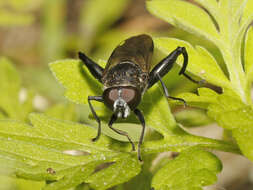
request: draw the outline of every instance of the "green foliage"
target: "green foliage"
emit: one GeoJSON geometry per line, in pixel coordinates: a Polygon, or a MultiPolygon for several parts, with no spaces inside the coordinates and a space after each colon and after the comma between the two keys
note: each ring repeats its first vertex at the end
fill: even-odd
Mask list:
{"type": "Polygon", "coordinates": [[[87,104],[87,95],[93,95],[95,91],[96,95],[97,94],[102,92],[102,88],[101,84],[96,81],[89,72],[88,69],[83,69],[83,64],[81,61],[77,60],[64,60],[62,61],[57,61],[50,64],[51,71],[53,72],[55,76],[58,80],[66,89],[65,96],[72,101],[78,104],[87,104]],[[82,77],[85,76],[87,77],[82,77]]]}
{"type": "MultiPolygon", "coordinates": [[[[1,181],[0,188],[2,190],[39,190],[43,188],[44,185],[45,187],[45,182],[38,181],[26,180],[25,179],[9,177],[5,175],[1,175],[0,178],[0,183],[1,181]]],[[[10,173],[11,175],[11,172],[10,173]]]]}
{"type": "MultiPolygon", "coordinates": [[[[247,29],[253,17],[253,5],[252,1],[225,0],[221,1],[205,0],[196,0],[205,10],[198,6],[185,1],[177,0],[152,0],[147,2],[147,7],[150,12],[162,19],[186,31],[208,40],[215,44],[222,54],[227,70],[222,70],[215,57],[202,46],[194,46],[184,41],[171,38],[154,38],[155,46],[167,55],[178,46],[185,46],[189,55],[189,63],[187,71],[212,84],[222,88],[223,94],[218,94],[209,88],[199,88],[196,93],[182,93],[177,96],[185,99],[188,105],[207,110],[208,116],[232,134],[237,144],[230,141],[212,139],[194,135],[187,132],[178,125],[170,110],[168,102],[159,86],[155,85],[145,94],[139,107],[144,114],[149,134],[141,148],[141,153],[144,159],[144,172],[141,173],[141,164],[137,158],[136,152],[131,152],[131,147],[127,139],[112,132],[107,126],[108,118],[112,113],[102,104],[94,103],[95,109],[102,120],[102,136],[96,143],[90,140],[96,136],[97,123],[88,110],[87,99],[88,95],[102,95],[102,85],[92,77],[88,70],[79,60],[69,59],[56,61],[50,64],[50,69],[58,81],[65,89],[65,95],[68,100],[86,106],[83,110],[82,124],[78,123],[79,119],[74,106],[61,104],[52,107],[43,114],[30,114],[28,120],[28,115],[33,109],[32,104],[33,94],[28,91],[28,98],[22,103],[19,98],[21,87],[21,80],[15,69],[8,60],[0,58],[0,162],[5,163],[3,167],[18,177],[38,181],[46,181],[45,190],[70,189],[84,183],[95,189],[107,189],[127,181],[136,176],[135,182],[146,177],[151,178],[151,173],[146,164],[150,164],[153,156],[166,151],[172,151],[181,152],[178,157],[158,166],[152,181],[152,185],[156,190],[179,189],[200,190],[204,187],[215,183],[217,179],[216,175],[221,171],[222,166],[218,158],[204,149],[225,151],[244,155],[253,161],[253,132],[252,128],[253,120],[253,111],[250,90],[253,79],[253,59],[251,51],[253,44],[253,36],[252,27],[247,29]],[[244,43],[244,57],[241,55],[244,43]]],[[[121,15],[129,1],[123,0],[111,3],[103,0],[90,0],[84,5],[80,26],[84,45],[78,45],[83,47],[89,52],[94,44],[94,39],[113,23],[121,15]],[[105,6],[108,6],[108,12],[103,12],[105,6]]],[[[60,7],[56,2],[46,1],[45,7],[44,39],[50,34],[48,46],[44,44],[45,60],[52,59],[50,52],[56,52],[54,56],[58,57],[62,56],[65,36],[64,32],[58,30],[65,24],[62,15],[66,5],[64,0],[60,0],[60,7]]],[[[115,127],[127,131],[135,142],[139,140],[141,126],[134,117],[130,117],[127,123],[118,122],[115,127]]],[[[178,64],[182,66],[182,58],[178,58],[178,64]]],[[[105,65],[105,61],[100,61],[100,65],[105,65]]],[[[180,103],[172,100],[173,105],[180,103]]],[[[145,182],[145,187],[151,185],[145,182]]],[[[199,116],[191,115],[194,119],[199,116]]],[[[1,168],[1,175],[5,173],[1,168]]],[[[127,186],[133,187],[134,183],[127,186]]],[[[13,0],[9,2],[19,2],[13,0]]]]}
{"type": "Polygon", "coordinates": [[[208,115],[217,121],[220,126],[222,126],[227,129],[232,131],[232,135],[236,140],[242,151],[249,159],[253,160],[253,144],[251,140],[253,136],[253,131],[252,127],[253,123],[253,110],[252,106],[246,105],[238,98],[237,99],[235,94],[233,97],[233,93],[226,92],[222,95],[218,96],[217,101],[216,103],[212,104],[208,107],[208,115]]]}
{"type": "MultiPolygon", "coordinates": [[[[226,64],[232,89],[238,94],[243,101],[248,104],[250,103],[250,93],[248,89],[241,59],[241,49],[243,37],[248,26],[251,21],[252,13],[246,11],[248,10],[252,10],[252,3],[248,1],[227,0],[218,2],[214,2],[199,0],[196,1],[208,10],[211,16],[201,8],[186,1],[172,0],[155,0],[153,1],[147,1],[147,7],[152,13],[176,26],[200,36],[202,36],[213,42],[220,50],[222,54],[226,64]],[[170,11],[173,9],[177,9],[179,11],[170,11]],[[243,20],[239,20],[242,16],[243,20]]],[[[189,68],[189,71],[193,72],[195,71],[189,68]]],[[[202,70],[200,66],[198,70],[202,70]]],[[[227,86],[220,85],[225,88],[227,86]]],[[[159,45],[158,45],[161,49],[163,48],[159,45]]],[[[199,62],[195,64],[201,64],[199,62]]]]}
{"type": "Polygon", "coordinates": [[[183,126],[188,127],[203,126],[209,124],[213,122],[213,120],[209,118],[203,110],[197,109],[187,109],[175,113],[175,118],[177,122],[182,124],[183,126]]]}
{"type": "Polygon", "coordinates": [[[27,117],[27,116],[33,109],[32,103],[33,99],[33,93],[28,91],[26,99],[24,102],[21,102],[20,99],[21,81],[19,75],[14,67],[10,61],[5,58],[1,57],[3,58],[0,58],[0,111],[1,115],[0,117],[5,118],[10,118],[14,119],[23,120],[24,121],[27,117]]]}
{"type": "Polygon", "coordinates": [[[245,59],[245,63],[244,68],[245,66],[245,71],[249,87],[249,89],[253,80],[253,56],[251,52],[251,51],[253,47],[253,28],[251,27],[250,27],[247,33],[245,43],[245,56],[244,54],[245,59]]]}
{"type": "Polygon", "coordinates": [[[47,116],[39,114],[33,114],[29,116],[32,126],[17,121],[5,120],[0,120],[0,137],[1,163],[5,163],[5,167],[11,168],[18,177],[26,178],[34,180],[43,180],[52,181],[57,180],[57,182],[48,184],[44,189],[66,189],[74,187],[83,182],[88,182],[97,189],[103,189],[105,184],[107,188],[128,180],[140,172],[140,165],[135,154],[121,152],[118,148],[114,150],[111,147],[112,141],[108,138],[102,135],[101,139],[97,143],[93,143],[90,139],[96,135],[96,131],[87,126],[70,122],[66,122],[51,118],[47,116]],[[93,170],[106,163],[112,163],[106,168],[101,168],[95,174],[93,170]],[[115,176],[113,181],[111,177],[103,177],[107,175],[121,171],[120,176],[115,176]],[[95,177],[101,184],[94,180],[95,177]]]}
{"type": "Polygon", "coordinates": [[[86,53],[88,53],[91,49],[94,42],[95,38],[103,32],[111,25],[116,21],[119,19],[123,12],[126,8],[130,1],[128,0],[116,0],[118,1],[110,0],[105,1],[103,0],[87,0],[82,8],[81,13],[80,25],[81,39],[82,44],[80,44],[80,47],[84,47],[86,53]]]}
{"type": "MultiPolygon", "coordinates": [[[[186,132],[178,126],[170,112],[169,106],[167,101],[158,87],[158,85],[154,85],[144,96],[140,108],[144,113],[147,125],[154,129],[162,135],[163,139],[152,141],[148,141],[143,144],[142,150],[142,154],[150,154],[168,151],[182,151],[190,147],[196,146],[226,151],[239,153],[235,145],[227,143],[223,141],[206,138],[192,135],[186,132]]],[[[63,84],[66,90],[65,96],[70,100],[80,104],[87,104],[87,96],[97,94],[101,94],[102,92],[100,84],[92,78],[87,69],[83,66],[81,62],[76,60],[62,60],[50,64],[51,71],[52,71],[60,83],[63,84]]],[[[101,114],[105,114],[109,111],[102,109],[101,106],[95,108],[101,114]]],[[[89,124],[95,128],[97,125],[96,121],[89,124]]],[[[133,134],[132,130],[129,126],[129,131],[130,135],[133,134]]],[[[107,135],[104,130],[101,132],[107,135]]],[[[123,163],[126,161],[120,159],[123,163]]],[[[104,64],[104,61],[99,63],[104,64]]],[[[86,136],[86,138],[92,138],[87,136],[86,136]]],[[[98,186],[100,183],[97,183],[98,186]]]]}
{"type": "Polygon", "coordinates": [[[46,110],[45,114],[54,118],[60,119],[63,120],[74,121],[78,121],[78,117],[77,113],[76,106],[72,104],[64,104],[61,103],[54,105],[50,107],[50,108],[46,110]]]}
{"type": "Polygon", "coordinates": [[[23,26],[26,26],[32,24],[34,21],[35,20],[33,15],[27,11],[30,11],[36,8],[41,2],[41,0],[10,0],[6,1],[4,0],[0,0],[0,26],[3,27],[23,26]]]}
{"type": "MultiPolygon", "coordinates": [[[[209,115],[221,126],[232,131],[232,134],[238,144],[244,155],[253,160],[252,150],[253,144],[252,137],[252,101],[250,95],[252,80],[252,27],[247,31],[249,25],[253,18],[253,5],[252,1],[247,1],[227,0],[221,1],[195,0],[207,10],[202,9],[201,7],[185,1],[175,0],[155,0],[146,2],[149,11],[160,18],[182,29],[209,40],[218,47],[224,59],[229,77],[224,74],[215,60],[207,50],[200,46],[192,47],[186,42],[168,38],[155,38],[155,46],[167,55],[170,51],[178,46],[185,46],[189,54],[189,65],[186,69],[190,72],[212,84],[219,86],[223,89],[224,94],[220,95],[207,89],[198,89],[199,95],[188,93],[184,93],[177,96],[185,99],[189,105],[207,109],[209,115]],[[242,59],[242,45],[245,44],[244,52],[244,59],[242,59]],[[245,43],[243,41],[246,34],[245,43]]],[[[180,66],[183,62],[179,60],[180,66]]]]}
{"type": "Polygon", "coordinates": [[[42,48],[41,47],[42,53],[42,58],[45,63],[47,63],[53,60],[61,58],[63,54],[64,49],[63,48],[65,44],[65,39],[66,37],[65,32],[63,29],[65,25],[66,16],[64,15],[66,11],[67,1],[65,0],[53,0],[55,1],[48,0],[44,0],[43,5],[43,20],[42,25],[43,23],[42,32],[42,44],[41,42],[42,48]]]}
{"type": "Polygon", "coordinates": [[[187,190],[201,190],[205,186],[215,183],[217,179],[216,175],[221,171],[222,165],[219,159],[213,154],[209,152],[196,148],[192,148],[184,151],[175,159],[170,161],[161,169],[156,173],[152,181],[152,185],[155,189],[164,190],[171,190],[169,189],[178,190],[184,189],[187,190]]]}

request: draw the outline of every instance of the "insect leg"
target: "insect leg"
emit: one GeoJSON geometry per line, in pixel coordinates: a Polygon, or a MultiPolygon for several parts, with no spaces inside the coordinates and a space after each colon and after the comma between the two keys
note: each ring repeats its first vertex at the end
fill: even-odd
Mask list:
{"type": "Polygon", "coordinates": [[[178,57],[178,56],[182,54],[184,58],[184,61],[183,66],[179,73],[179,75],[183,74],[185,77],[192,81],[196,83],[200,83],[199,82],[193,79],[188,75],[185,72],[188,62],[188,55],[185,48],[183,47],[177,47],[176,49],[165,58],[156,65],[150,73],[149,76],[148,88],[152,87],[155,83],[159,81],[157,74],[159,74],[161,78],[169,72],[178,57]]]}
{"type": "Polygon", "coordinates": [[[94,142],[98,140],[101,134],[101,122],[94,109],[91,103],[91,100],[96,100],[94,101],[102,102],[104,101],[102,97],[103,96],[88,96],[88,100],[89,106],[93,115],[96,120],[98,124],[98,129],[97,136],[91,140],[94,142]]]}
{"type": "Polygon", "coordinates": [[[145,128],[145,120],[143,115],[139,109],[135,109],[134,112],[140,121],[142,126],[142,130],[138,145],[138,157],[139,161],[142,161],[141,157],[141,153],[140,148],[142,143],[143,143],[145,128]]]}
{"type": "Polygon", "coordinates": [[[92,75],[101,82],[102,76],[104,69],[96,63],[89,58],[83,53],[82,52],[78,52],[79,57],[83,62],[89,70],[92,75]]]}
{"type": "Polygon", "coordinates": [[[117,116],[114,114],[113,114],[108,124],[109,127],[114,131],[119,134],[127,137],[132,146],[132,151],[135,151],[135,146],[133,142],[126,132],[123,131],[112,127],[113,123],[117,120],[117,116]]]}
{"type": "Polygon", "coordinates": [[[166,98],[170,98],[170,99],[182,101],[184,104],[185,107],[187,105],[185,100],[181,98],[179,98],[173,97],[169,95],[168,90],[166,86],[162,80],[159,74],[157,75],[161,83],[164,93],[166,97],[166,98]]]}
{"type": "Polygon", "coordinates": [[[188,54],[185,48],[186,47],[178,47],[176,50],[178,49],[179,53],[180,51],[184,58],[183,66],[180,71],[179,74],[179,75],[183,74],[186,78],[195,83],[200,84],[204,82],[203,80],[199,81],[197,81],[195,80],[185,73],[186,68],[188,63],[188,54]]]}

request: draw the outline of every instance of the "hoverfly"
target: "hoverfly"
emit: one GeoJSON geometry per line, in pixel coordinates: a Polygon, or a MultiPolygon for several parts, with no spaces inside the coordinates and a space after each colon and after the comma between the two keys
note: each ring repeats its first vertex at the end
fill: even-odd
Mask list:
{"type": "Polygon", "coordinates": [[[156,83],[160,80],[165,96],[168,98],[181,101],[185,104],[187,103],[183,99],[170,96],[162,78],[165,75],[169,72],[179,55],[183,55],[184,59],[183,66],[178,74],[183,75],[192,81],[198,83],[188,75],[185,72],[188,62],[188,55],[186,49],[183,47],[178,47],[166,57],[162,60],[150,71],[152,54],[154,47],[152,38],[147,35],[144,34],[132,37],[126,40],[115,48],[111,55],[105,68],[103,68],[90,59],[84,53],[79,52],[79,57],[84,63],[92,75],[100,82],[104,85],[104,90],[102,95],[98,96],[88,96],[88,102],[92,113],[98,124],[98,129],[97,136],[91,140],[96,141],[99,139],[101,132],[101,122],[94,109],[90,101],[97,101],[103,103],[113,111],[111,118],[108,125],[115,132],[126,137],[132,145],[132,150],[135,151],[135,146],[128,134],[124,131],[117,129],[112,126],[115,121],[119,118],[127,118],[132,111],[138,118],[142,126],[142,130],[138,145],[138,159],[141,161],[140,147],[143,141],[145,129],[145,120],[143,114],[137,107],[141,101],[143,94],[156,83]]]}

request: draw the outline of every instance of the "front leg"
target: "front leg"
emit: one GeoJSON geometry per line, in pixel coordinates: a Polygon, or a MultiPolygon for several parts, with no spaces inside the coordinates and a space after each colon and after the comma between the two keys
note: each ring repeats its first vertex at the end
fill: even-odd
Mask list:
{"type": "Polygon", "coordinates": [[[170,71],[179,55],[181,55],[182,54],[184,58],[183,66],[180,71],[179,74],[180,75],[182,74],[187,78],[193,82],[200,84],[202,81],[199,82],[193,79],[188,75],[185,72],[188,62],[188,55],[186,49],[183,47],[178,47],[169,55],[157,64],[150,73],[149,75],[148,88],[152,87],[154,84],[160,80],[158,76],[162,77],[161,78],[165,75],[170,71]]]}
{"type": "Polygon", "coordinates": [[[109,128],[113,130],[115,132],[126,137],[127,137],[127,138],[131,144],[132,146],[132,151],[135,151],[135,146],[133,142],[129,136],[127,132],[117,129],[113,127],[112,128],[113,123],[117,120],[117,115],[113,114],[111,117],[111,118],[108,124],[109,128]]]}
{"type": "Polygon", "coordinates": [[[89,106],[93,115],[96,120],[98,124],[98,129],[97,136],[91,140],[94,142],[98,140],[101,134],[101,122],[94,109],[91,103],[91,100],[96,100],[94,101],[102,102],[104,101],[102,96],[88,96],[88,100],[89,106]]]}
{"type": "Polygon", "coordinates": [[[102,78],[102,76],[104,69],[96,63],[93,61],[83,53],[81,52],[78,53],[80,59],[81,59],[86,66],[89,70],[92,75],[98,80],[101,82],[102,78]]]}

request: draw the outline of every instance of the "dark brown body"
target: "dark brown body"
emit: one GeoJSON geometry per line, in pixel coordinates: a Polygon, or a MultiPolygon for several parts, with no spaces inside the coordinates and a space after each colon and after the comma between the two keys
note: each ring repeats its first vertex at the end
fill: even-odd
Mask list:
{"type": "Polygon", "coordinates": [[[102,76],[102,82],[105,87],[105,89],[118,86],[130,86],[135,87],[139,90],[141,94],[143,94],[147,86],[148,79],[148,75],[150,71],[151,61],[154,46],[153,45],[153,41],[151,37],[147,35],[143,34],[144,35],[135,36],[126,40],[115,49],[112,53],[109,59],[102,76]]]}

